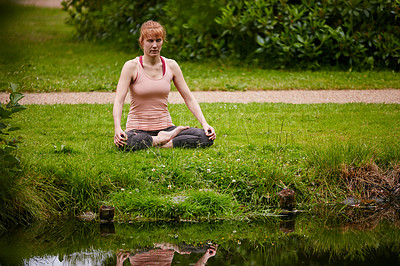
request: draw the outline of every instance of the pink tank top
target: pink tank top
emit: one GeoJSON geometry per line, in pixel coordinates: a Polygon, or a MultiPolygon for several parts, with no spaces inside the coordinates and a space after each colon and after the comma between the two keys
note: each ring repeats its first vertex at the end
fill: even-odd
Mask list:
{"type": "Polygon", "coordinates": [[[126,125],[126,132],[133,129],[146,130],[158,130],[173,126],[173,124],[167,107],[168,105],[168,97],[171,86],[171,82],[173,77],[168,65],[163,57],[161,57],[163,65],[163,77],[159,79],[152,79],[146,74],[141,63],[141,58],[138,68],[138,74],[136,79],[130,87],[130,92],[131,102],[126,125]]]}

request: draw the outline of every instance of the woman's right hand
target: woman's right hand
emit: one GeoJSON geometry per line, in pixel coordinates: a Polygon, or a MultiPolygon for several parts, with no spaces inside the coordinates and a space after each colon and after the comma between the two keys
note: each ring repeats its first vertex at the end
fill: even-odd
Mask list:
{"type": "Polygon", "coordinates": [[[115,145],[118,147],[122,147],[126,145],[127,137],[126,133],[121,129],[115,131],[114,140],[115,145]]]}
{"type": "Polygon", "coordinates": [[[207,124],[206,126],[203,126],[205,134],[207,135],[205,136],[208,136],[210,140],[214,140],[216,139],[216,135],[215,131],[213,127],[207,124]]]}
{"type": "Polygon", "coordinates": [[[125,252],[121,250],[117,254],[117,261],[116,265],[119,266],[123,266],[124,261],[128,258],[130,254],[129,252],[125,252]]]}

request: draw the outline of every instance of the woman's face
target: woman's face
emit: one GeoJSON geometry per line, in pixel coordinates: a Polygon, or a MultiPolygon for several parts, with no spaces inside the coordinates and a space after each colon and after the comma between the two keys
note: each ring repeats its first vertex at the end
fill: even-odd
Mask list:
{"type": "Polygon", "coordinates": [[[163,43],[163,39],[161,38],[155,38],[149,37],[151,38],[147,38],[143,41],[143,45],[142,43],[144,53],[149,56],[160,56],[160,54],[162,47],[163,43]]]}

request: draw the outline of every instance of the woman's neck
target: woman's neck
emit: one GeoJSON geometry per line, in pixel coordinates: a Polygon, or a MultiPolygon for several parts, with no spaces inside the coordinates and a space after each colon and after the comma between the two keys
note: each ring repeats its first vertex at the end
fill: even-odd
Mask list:
{"type": "Polygon", "coordinates": [[[160,56],[146,56],[146,54],[144,54],[143,57],[143,63],[147,65],[147,64],[152,65],[156,65],[161,63],[161,59],[160,56]]]}

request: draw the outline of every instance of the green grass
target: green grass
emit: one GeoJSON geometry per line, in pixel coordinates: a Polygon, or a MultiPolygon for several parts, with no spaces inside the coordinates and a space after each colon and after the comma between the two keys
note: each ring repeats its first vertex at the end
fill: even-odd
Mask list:
{"type": "MultiPolygon", "coordinates": [[[[139,217],[145,219],[193,219],[229,217],[234,218],[267,212],[278,206],[276,194],[285,184],[296,191],[299,207],[321,202],[337,202],[346,197],[347,193],[340,177],[344,166],[357,167],[375,162],[383,169],[390,169],[399,165],[400,153],[398,134],[400,127],[400,105],[366,104],[320,104],[312,105],[266,104],[257,103],[245,104],[215,103],[217,104],[201,104],[205,114],[218,133],[218,139],[212,147],[205,149],[163,149],[155,148],[134,152],[122,152],[116,149],[112,142],[113,136],[112,105],[29,105],[28,109],[15,115],[16,120],[12,123],[23,128],[18,132],[24,140],[18,151],[25,170],[22,183],[33,184],[26,189],[37,192],[45,198],[51,206],[45,205],[50,213],[61,212],[70,216],[88,210],[96,211],[101,204],[116,205],[118,219],[127,220],[139,217]],[[174,201],[173,198],[184,198],[184,201],[174,201]]],[[[184,104],[170,105],[170,111],[176,125],[197,126],[196,122],[184,104]]],[[[128,110],[127,104],[124,109],[124,118],[128,110]]],[[[30,207],[36,212],[37,208],[30,207]]]]}
{"type": "MultiPolygon", "coordinates": [[[[139,55],[141,51],[122,51],[110,44],[104,43],[79,42],[73,38],[74,32],[73,28],[65,24],[67,13],[58,9],[32,7],[1,4],[1,16],[2,30],[0,34],[0,40],[2,44],[0,48],[0,91],[5,91],[9,82],[20,84],[21,90],[27,92],[80,91],[114,91],[124,62],[139,55]]],[[[179,62],[184,73],[189,86],[193,90],[276,90],[305,89],[309,90],[340,89],[371,89],[400,88],[400,74],[392,71],[377,71],[351,72],[330,70],[310,71],[295,71],[260,69],[249,66],[238,66],[232,62],[219,60],[215,61],[211,60],[207,62],[179,62]]]]}

